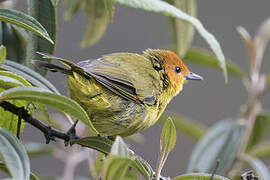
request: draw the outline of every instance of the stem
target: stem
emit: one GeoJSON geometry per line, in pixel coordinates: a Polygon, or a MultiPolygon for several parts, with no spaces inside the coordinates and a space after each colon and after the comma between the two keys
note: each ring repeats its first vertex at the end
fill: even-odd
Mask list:
{"type": "MultiPolygon", "coordinates": [[[[28,112],[28,111],[21,107],[18,107],[6,101],[0,101],[0,105],[3,109],[19,116],[26,122],[30,124],[38,129],[43,132],[46,139],[46,143],[47,145],[50,141],[51,140],[55,141],[55,137],[63,140],[67,143],[70,139],[70,135],[69,135],[51,127],[45,124],[31,116],[28,112]]],[[[76,138],[78,138],[77,136],[76,138]]]]}

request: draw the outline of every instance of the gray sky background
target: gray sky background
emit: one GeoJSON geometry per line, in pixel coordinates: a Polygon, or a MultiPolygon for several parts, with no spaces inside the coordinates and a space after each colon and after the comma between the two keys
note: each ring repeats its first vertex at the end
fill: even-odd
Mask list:
{"type": "MultiPolygon", "coordinates": [[[[116,6],[114,19],[114,23],[109,25],[107,31],[102,39],[98,43],[91,47],[84,49],[79,49],[79,44],[85,30],[87,20],[85,14],[81,13],[69,22],[63,22],[62,13],[63,6],[60,0],[59,11],[59,22],[58,39],[56,51],[56,55],[75,60],[82,60],[90,58],[96,58],[104,54],[123,51],[128,52],[140,52],[147,48],[166,48],[171,42],[170,32],[165,16],[124,7],[116,6]]],[[[171,102],[167,108],[167,112],[176,112],[196,120],[208,126],[219,120],[236,117],[238,114],[240,106],[245,103],[246,93],[240,81],[230,76],[228,84],[224,84],[224,79],[221,72],[208,68],[192,64],[188,64],[189,68],[193,71],[203,76],[205,80],[202,82],[191,82],[185,85],[183,91],[171,102]]],[[[258,26],[267,18],[270,17],[269,9],[270,5],[270,1],[266,0],[254,1],[255,0],[221,1],[205,0],[203,1],[198,1],[198,17],[207,29],[214,34],[217,39],[220,43],[226,57],[232,60],[247,72],[248,68],[248,60],[246,48],[236,30],[239,25],[244,26],[253,36],[258,26]]],[[[194,141],[178,133],[176,148],[169,156],[162,174],[172,177],[185,172],[189,156],[194,145],[194,141]]],[[[159,140],[161,129],[160,125],[156,125],[142,132],[146,138],[145,144],[139,144],[131,143],[131,148],[137,153],[150,162],[151,166],[155,168],[159,150],[159,140]]],[[[41,174],[46,175],[61,174],[62,164],[49,157],[33,159],[31,166],[33,170],[37,175],[41,174]]],[[[49,73],[49,80],[62,92],[66,94],[66,83],[62,75],[49,73]]],[[[28,128],[24,133],[26,139],[44,142],[44,140],[40,133],[32,128],[28,128]]],[[[270,48],[267,47],[262,71],[270,73],[270,48]]],[[[208,46],[197,33],[193,45],[208,48],[208,46]]],[[[263,99],[263,107],[270,109],[269,92],[263,99]]],[[[79,174],[87,175],[87,168],[82,165],[77,169],[79,174]]],[[[23,7],[26,1],[20,1],[18,6],[23,7]]]]}

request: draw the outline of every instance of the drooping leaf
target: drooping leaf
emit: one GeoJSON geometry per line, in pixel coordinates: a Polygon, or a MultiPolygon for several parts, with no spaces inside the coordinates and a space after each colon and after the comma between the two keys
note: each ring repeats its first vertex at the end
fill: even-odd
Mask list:
{"type": "Polygon", "coordinates": [[[106,155],[110,153],[111,147],[113,143],[113,141],[112,141],[107,138],[99,136],[89,136],[91,137],[87,137],[79,139],[72,140],[71,142],[77,144],[94,149],[99,151],[100,152],[104,153],[106,155]]]}
{"type": "Polygon", "coordinates": [[[0,153],[5,165],[8,169],[13,179],[29,179],[30,177],[30,166],[29,159],[26,152],[24,148],[15,136],[8,131],[4,130],[5,129],[0,128],[0,153]]]}
{"type": "Polygon", "coordinates": [[[254,157],[261,158],[266,158],[270,157],[270,142],[268,141],[264,142],[263,142],[253,147],[248,153],[249,154],[254,157]]]}
{"type": "Polygon", "coordinates": [[[14,24],[34,33],[44,38],[53,44],[54,43],[52,39],[50,37],[46,30],[37,20],[30,16],[22,12],[14,10],[8,9],[0,9],[0,20],[6,22],[13,24],[14,24]]]}
{"type": "Polygon", "coordinates": [[[191,156],[190,160],[188,164],[187,172],[200,172],[211,173],[216,165],[217,160],[221,161],[220,162],[219,166],[216,172],[218,174],[224,174],[232,164],[235,158],[243,138],[244,131],[244,127],[240,125],[234,120],[223,120],[215,124],[207,133],[197,144],[193,150],[191,156]]]}
{"type": "Polygon", "coordinates": [[[6,57],[6,49],[2,44],[0,47],[0,65],[2,65],[6,57]]]}
{"type": "Polygon", "coordinates": [[[27,67],[17,63],[7,60],[5,60],[3,66],[2,64],[1,68],[14,73],[24,78],[35,86],[47,89],[52,92],[58,94],[60,94],[58,90],[45,78],[43,77],[39,74],[27,67]]]}
{"type": "Polygon", "coordinates": [[[49,106],[58,110],[62,112],[68,113],[70,115],[81,121],[90,127],[93,132],[94,133],[98,133],[97,131],[92,124],[87,114],[84,110],[79,104],[72,100],[64,96],[56,94],[54,94],[47,90],[42,88],[30,87],[17,87],[2,92],[1,94],[0,92],[0,100],[22,100],[35,103],[43,104],[49,106]]]}
{"type": "MultiPolygon", "coordinates": [[[[175,126],[176,130],[188,136],[197,141],[198,140],[206,133],[206,127],[199,123],[200,122],[195,122],[195,121],[188,118],[184,117],[180,115],[178,115],[172,114],[174,115],[170,115],[170,117],[172,117],[173,122],[175,126]]],[[[167,119],[169,116],[165,115],[162,115],[159,121],[159,122],[164,123],[167,119]]]]}
{"type": "Polygon", "coordinates": [[[4,162],[1,161],[1,158],[0,161],[0,170],[5,173],[9,176],[11,176],[11,175],[8,169],[4,163],[4,162]]]}
{"type": "MultiPolygon", "coordinates": [[[[28,0],[28,14],[29,14],[33,17],[40,22],[40,23],[46,30],[54,42],[56,42],[57,22],[57,11],[56,13],[57,7],[57,2],[55,2],[51,0],[28,0]]],[[[48,43],[48,42],[32,33],[29,33],[29,37],[28,41],[29,41],[27,48],[26,66],[31,68],[43,75],[46,75],[47,71],[47,70],[42,69],[38,69],[31,64],[31,61],[36,59],[40,59],[40,55],[36,54],[36,52],[45,52],[50,54],[54,54],[55,48],[55,44],[48,43]]],[[[47,59],[42,59],[45,61],[50,61],[47,59]]]]}
{"type": "Polygon", "coordinates": [[[206,30],[203,26],[199,20],[187,14],[173,6],[163,1],[159,0],[146,0],[148,1],[142,0],[112,0],[116,3],[134,8],[150,11],[158,13],[161,13],[167,16],[173,17],[186,21],[194,26],[198,32],[205,40],[213,51],[217,57],[217,59],[222,70],[225,78],[225,81],[227,81],[227,73],[225,59],[221,48],[220,45],[213,35],[206,30]]]}
{"type": "Polygon", "coordinates": [[[82,41],[81,42],[81,47],[84,48],[92,45],[99,41],[105,32],[107,28],[107,25],[109,21],[109,18],[106,12],[105,3],[103,0],[86,0],[86,3],[85,10],[88,17],[89,22],[90,22],[87,26],[87,28],[84,36],[82,41]]]}
{"type": "Polygon", "coordinates": [[[250,156],[245,155],[241,157],[241,159],[249,164],[255,171],[257,175],[260,180],[266,180],[270,179],[270,173],[268,168],[261,160],[250,156]]]}
{"type": "MultiPolygon", "coordinates": [[[[204,49],[197,47],[191,47],[193,48],[189,49],[184,58],[184,60],[185,62],[194,63],[205,66],[213,68],[216,68],[221,70],[217,61],[216,57],[210,52],[204,49]]],[[[236,77],[241,78],[245,77],[246,75],[238,66],[231,61],[227,60],[226,61],[226,67],[228,71],[228,73],[236,77]]]]}
{"type": "MultiPolygon", "coordinates": [[[[190,24],[182,20],[176,19],[177,18],[168,17],[168,21],[169,21],[172,33],[174,45],[175,45],[176,52],[180,57],[184,57],[186,53],[190,47],[191,44],[194,36],[194,27],[190,24]]],[[[179,9],[180,9],[184,12],[194,17],[196,17],[197,11],[197,0],[167,0],[168,3],[170,3],[179,9]]]]}
{"type": "Polygon", "coordinates": [[[160,141],[160,152],[159,161],[156,172],[157,177],[159,177],[162,169],[166,161],[169,154],[173,149],[175,145],[176,141],[176,130],[172,119],[169,116],[165,122],[162,131],[160,141]]]}
{"type": "MultiPolygon", "coordinates": [[[[191,174],[187,174],[181,175],[172,179],[173,180],[209,180],[212,175],[213,174],[199,173],[189,173],[191,174]]],[[[216,175],[214,175],[212,179],[213,180],[231,180],[227,178],[222,176],[216,175]]]]}
{"type": "Polygon", "coordinates": [[[264,111],[263,113],[259,114],[256,118],[252,131],[251,135],[250,136],[246,150],[248,151],[254,147],[256,145],[265,137],[267,132],[269,132],[270,124],[270,112],[264,111]]]}
{"type": "Polygon", "coordinates": [[[22,76],[14,74],[14,73],[7,71],[1,71],[0,69],[0,76],[8,77],[10,78],[18,81],[18,85],[29,86],[31,86],[31,84],[27,81],[22,76]]]}

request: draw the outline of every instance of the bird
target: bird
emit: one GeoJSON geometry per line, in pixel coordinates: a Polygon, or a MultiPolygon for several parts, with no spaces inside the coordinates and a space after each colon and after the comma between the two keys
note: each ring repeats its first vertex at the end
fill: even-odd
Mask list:
{"type": "Polygon", "coordinates": [[[184,83],[189,80],[204,80],[201,76],[190,71],[181,59],[173,51],[158,49],[145,49],[142,54],[123,52],[113,53],[101,56],[100,58],[81,61],[76,64],[69,60],[43,53],[39,53],[44,58],[56,60],[60,61],[64,66],[57,65],[38,60],[31,61],[35,66],[49,70],[53,72],[60,72],[68,76],[67,83],[68,85],[70,98],[80,104],[87,113],[93,125],[101,135],[111,137],[121,136],[124,137],[129,136],[147,128],[155,124],[158,120],[171,100],[182,91],[184,83]]]}

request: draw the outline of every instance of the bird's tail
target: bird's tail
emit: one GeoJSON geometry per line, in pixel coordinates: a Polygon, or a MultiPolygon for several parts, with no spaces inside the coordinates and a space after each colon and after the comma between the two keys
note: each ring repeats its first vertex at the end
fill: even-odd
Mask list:
{"type": "Polygon", "coordinates": [[[48,63],[44,61],[38,60],[32,60],[32,64],[36,66],[37,67],[41,68],[46,69],[53,72],[60,72],[67,75],[72,75],[74,71],[80,74],[84,74],[85,76],[84,70],[76,64],[69,60],[68,60],[58,57],[43,53],[39,52],[37,53],[43,56],[41,57],[43,58],[55,60],[57,60],[61,62],[65,67],[62,67],[58,65],[48,63]]]}

